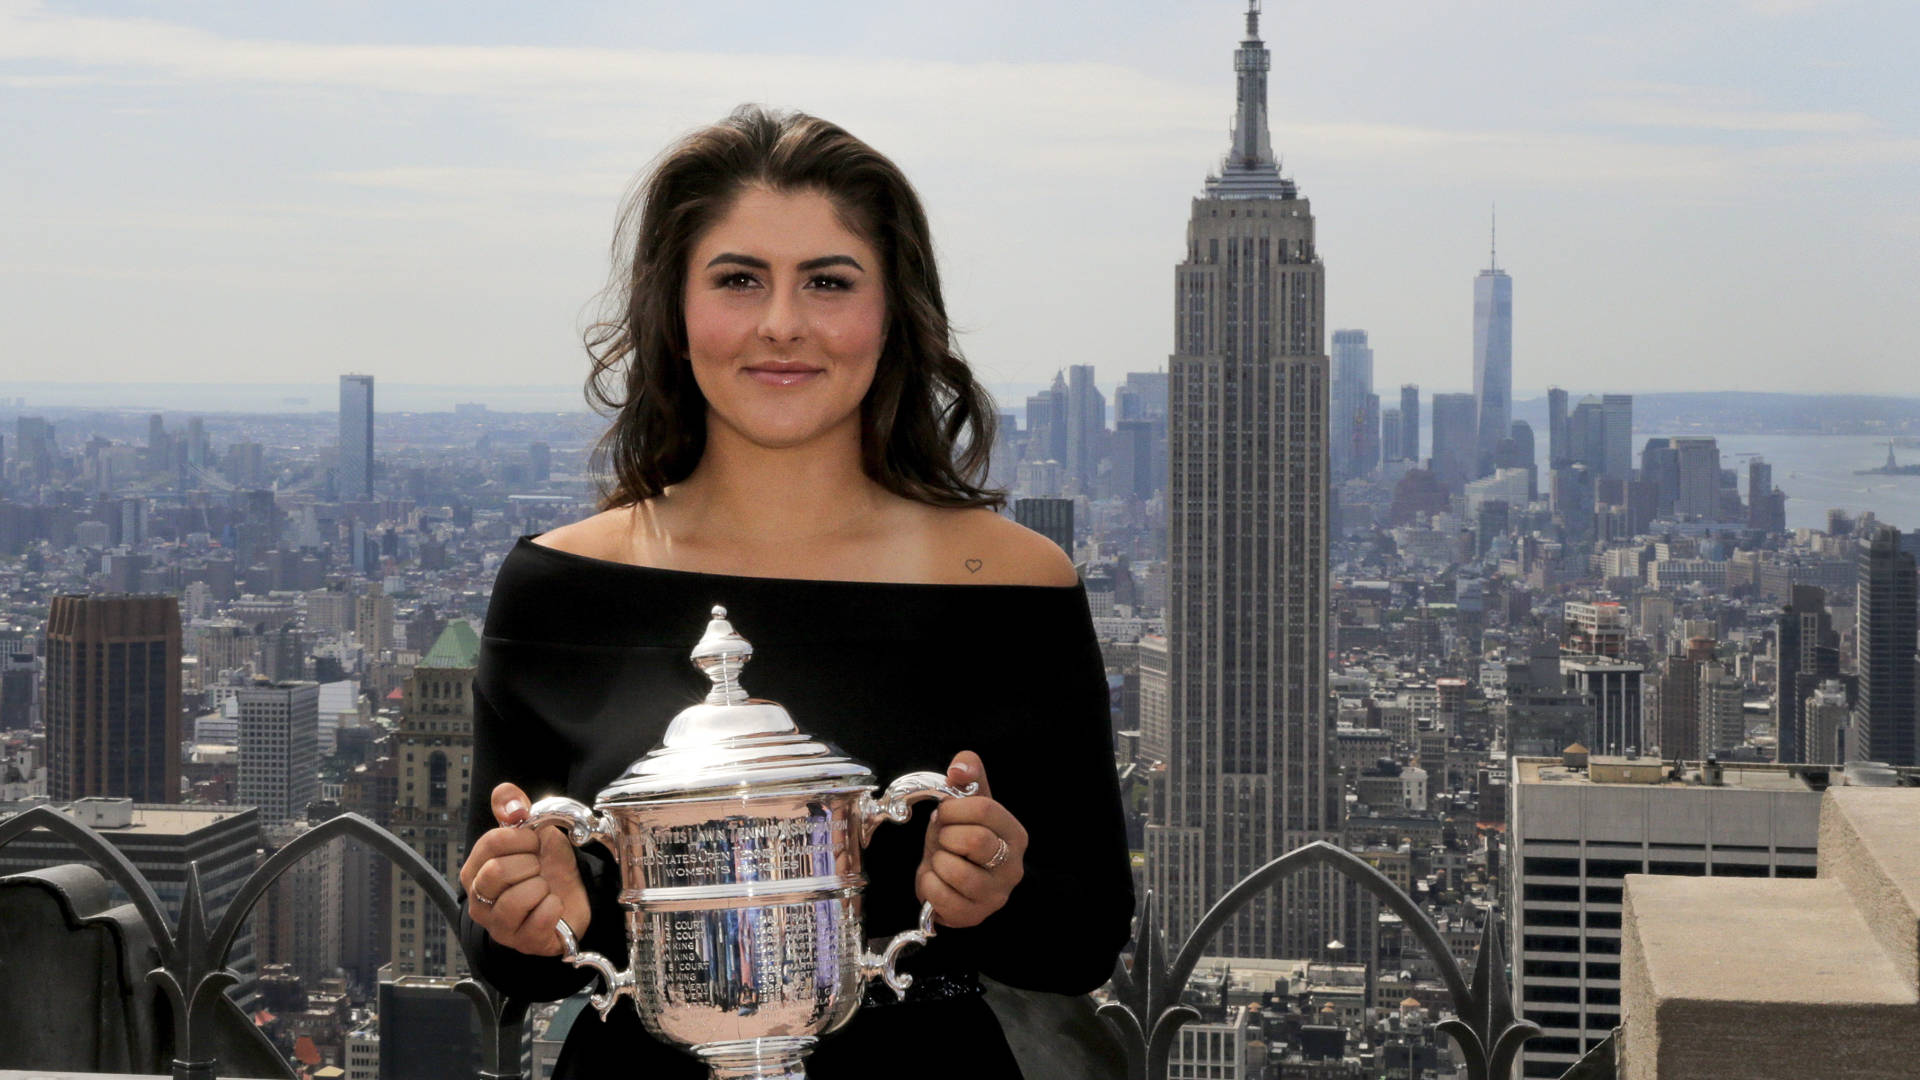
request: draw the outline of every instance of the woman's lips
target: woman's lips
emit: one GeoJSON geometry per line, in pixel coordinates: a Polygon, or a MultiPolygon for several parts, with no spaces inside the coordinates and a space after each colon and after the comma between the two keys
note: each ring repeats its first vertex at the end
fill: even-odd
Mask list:
{"type": "Polygon", "coordinates": [[[764,385],[784,387],[798,385],[824,373],[821,369],[796,366],[748,367],[744,372],[755,381],[764,385]]]}

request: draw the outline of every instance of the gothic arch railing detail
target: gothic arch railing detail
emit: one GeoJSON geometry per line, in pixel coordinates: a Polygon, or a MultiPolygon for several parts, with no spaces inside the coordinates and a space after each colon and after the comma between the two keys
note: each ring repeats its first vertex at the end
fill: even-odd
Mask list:
{"type": "MultiPolygon", "coordinates": [[[[1457,1043],[1466,1061],[1469,1080],[1504,1080],[1523,1042],[1541,1032],[1537,1026],[1513,1015],[1498,929],[1489,916],[1469,981],[1427,914],[1377,870],[1341,847],[1319,841],[1279,857],[1237,884],[1211,908],[1168,963],[1165,942],[1153,929],[1154,895],[1146,893],[1137,917],[1133,963],[1115,968],[1114,999],[1098,1010],[1119,1032],[1126,1046],[1129,1080],[1164,1080],[1177,1031],[1200,1016],[1179,998],[1206,947],[1226,923],[1260,893],[1304,870],[1320,866],[1346,876],[1397,913],[1438,965],[1456,1015],[1436,1025],[1457,1043]]],[[[404,842],[360,815],[342,814],[315,826],[288,843],[249,876],[214,927],[207,925],[197,865],[190,866],[179,920],[170,925],[157,893],[131,861],[96,832],[50,807],[37,807],[0,822],[0,848],[38,828],[65,840],[100,867],[128,896],[153,935],[162,963],[148,974],[172,1005],[175,1080],[213,1080],[219,1063],[210,1055],[212,1013],[238,978],[225,964],[243,925],[271,885],[315,849],[339,837],[367,846],[412,879],[452,926],[461,915],[454,887],[404,842]]],[[[524,1002],[504,997],[479,979],[466,978],[454,987],[476,1005],[483,1035],[482,1080],[519,1080],[524,1002]]]]}
{"type": "MultiPolygon", "coordinates": [[[[211,1055],[213,1014],[238,978],[227,966],[228,956],[246,921],[272,884],[317,848],[341,837],[367,846],[413,880],[452,927],[459,924],[460,908],[452,885],[400,839],[358,814],[342,814],[312,827],[281,848],[246,879],[212,930],[207,925],[197,863],[189,865],[179,920],[170,926],[156,892],[135,866],[99,834],[50,807],[36,807],[0,823],[0,848],[35,829],[44,829],[76,847],[129,895],[156,942],[162,963],[147,976],[168,997],[174,1028],[172,1074],[175,1080],[214,1080],[218,1063],[211,1055]]],[[[454,987],[476,1005],[483,1036],[481,1076],[487,1080],[519,1080],[520,1031],[526,1003],[506,998],[481,980],[466,978],[454,987]]],[[[470,971],[476,958],[468,956],[470,971]]]]}
{"type": "Polygon", "coordinates": [[[1289,852],[1244,878],[1213,905],[1167,965],[1163,960],[1165,945],[1154,927],[1154,896],[1148,891],[1137,916],[1133,969],[1117,966],[1114,978],[1115,999],[1098,1010],[1120,1031],[1127,1045],[1130,1080],[1160,1080],[1167,1075],[1170,1055],[1179,1029],[1199,1018],[1199,1013],[1179,999],[1204,950],[1227,922],[1258,895],[1308,868],[1321,867],[1344,875],[1391,908],[1424,946],[1442,973],[1456,1015],[1435,1026],[1453,1038],[1466,1062],[1469,1080],[1505,1080],[1523,1041],[1541,1033],[1536,1024],[1514,1017],[1497,927],[1491,913],[1484,927],[1471,983],[1465,978],[1439,930],[1420,908],[1376,869],[1341,847],[1320,840],[1289,852]]]}

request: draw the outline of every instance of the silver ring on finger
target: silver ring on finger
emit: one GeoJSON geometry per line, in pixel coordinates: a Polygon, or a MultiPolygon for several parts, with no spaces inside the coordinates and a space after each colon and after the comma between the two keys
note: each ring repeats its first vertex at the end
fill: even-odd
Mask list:
{"type": "Polygon", "coordinates": [[[983,864],[983,868],[990,870],[996,869],[1005,863],[1009,856],[1010,846],[1004,838],[998,838],[998,847],[994,854],[983,864]]]}
{"type": "Polygon", "coordinates": [[[472,894],[473,899],[485,906],[491,907],[495,905],[496,901],[481,894],[476,889],[472,894]]]}

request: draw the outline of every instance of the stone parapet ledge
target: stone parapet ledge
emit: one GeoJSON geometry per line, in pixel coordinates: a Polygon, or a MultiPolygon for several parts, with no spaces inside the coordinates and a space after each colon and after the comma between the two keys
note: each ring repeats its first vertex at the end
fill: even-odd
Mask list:
{"type": "Polygon", "coordinates": [[[1823,799],[1818,846],[1819,877],[1839,880],[1848,888],[1853,902],[1911,990],[1920,991],[1920,789],[1850,787],[1829,789],[1823,799]]]}
{"type": "Polygon", "coordinates": [[[1619,1056],[1621,1080],[1711,1080],[1715,1078],[1873,1080],[1912,1078],[1920,1052],[1920,868],[1920,789],[1832,788],[1824,795],[1817,879],[1702,878],[1630,875],[1626,878],[1622,951],[1623,1044],[1619,1056]]]}

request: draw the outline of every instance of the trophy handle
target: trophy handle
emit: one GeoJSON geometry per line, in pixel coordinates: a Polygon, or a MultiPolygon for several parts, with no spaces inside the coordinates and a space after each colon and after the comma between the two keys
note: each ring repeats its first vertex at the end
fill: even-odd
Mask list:
{"type": "MultiPolygon", "coordinates": [[[[887,786],[879,800],[870,793],[862,793],[857,807],[861,825],[860,843],[863,848],[879,826],[888,821],[903,823],[911,818],[913,804],[930,800],[942,801],[975,795],[979,789],[978,783],[970,783],[964,788],[956,788],[948,784],[944,773],[924,771],[901,775],[887,786]]],[[[913,982],[912,975],[896,971],[896,961],[905,948],[923,946],[935,933],[932,903],[923,902],[918,928],[893,935],[879,954],[863,952],[861,959],[863,977],[879,976],[898,995],[903,995],[913,982]]]]}
{"type": "Polygon", "coordinates": [[[617,831],[611,818],[576,800],[562,796],[552,796],[535,801],[530,808],[529,817],[517,826],[522,829],[534,829],[546,825],[557,825],[563,829],[574,846],[581,846],[598,839],[611,850],[617,831]]]}
{"type": "MultiPolygon", "coordinates": [[[[617,831],[611,817],[571,798],[556,796],[537,800],[530,809],[529,817],[517,826],[522,829],[535,829],[547,825],[558,825],[576,848],[598,839],[611,850],[617,850],[613,844],[617,831]]],[[[576,935],[563,917],[556,923],[556,931],[563,945],[563,959],[574,966],[591,968],[601,976],[607,988],[607,993],[591,995],[590,1001],[604,1019],[623,995],[632,996],[637,988],[632,971],[620,972],[607,957],[599,953],[580,950],[576,935]]]]}
{"type": "Polygon", "coordinates": [[[896,963],[901,952],[910,946],[922,946],[934,935],[933,906],[930,902],[923,902],[918,928],[893,935],[880,954],[863,952],[861,959],[863,977],[880,976],[888,987],[901,997],[912,984],[914,976],[896,971],[896,963]]]}
{"type": "Polygon", "coordinates": [[[606,993],[591,995],[590,1001],[604,1021],[621,996],[632,996],[636,990],[636,982],[631,971],[620,971],[601,953],[580,951],[575,935],[563,917],[555,926],[564,948],[563,959],[574,966],[592,968],[603,978],[608,989],[606,993]]]}
{"type": "Polygon", "coordinates": [[[857,810],[861,825],[860,843],[863,848],[869,842],[874,831],[884,822],[904,823],[911,818],[913,805],[919,802],[971,796],[978,791],[978,783],[971,783],[961,790],[948,785],[944,773],[922,771],[902,775],[889,784],[880,799],[875,799],[870,792],[861,794],[857,810]]]}

